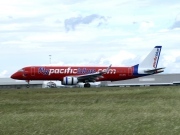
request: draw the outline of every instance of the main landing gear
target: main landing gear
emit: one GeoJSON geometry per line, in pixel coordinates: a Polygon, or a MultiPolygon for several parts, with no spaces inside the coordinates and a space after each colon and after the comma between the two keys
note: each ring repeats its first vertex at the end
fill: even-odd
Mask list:
{"type": "Polygon", "coordinates": [[[92,86],[88,83],[85,83],[84,86],[86,88],[90,88],[92,86]]]}
{"type": "Polygon", "coordinates": [[[29,88],[31,86],[29,84],[30,80],[26,80],[26,81],[28,84],[27,83],[26,88],[29,88]]]}

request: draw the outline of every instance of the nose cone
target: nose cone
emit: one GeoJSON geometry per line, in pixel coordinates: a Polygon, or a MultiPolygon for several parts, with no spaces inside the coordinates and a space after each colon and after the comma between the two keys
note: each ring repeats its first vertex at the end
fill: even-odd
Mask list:
{"type": "Polygon", "coordinates": [[[11,78],[14,79],[18,79],[18,74],[17,73],[13,73],[15,74],[11,75],[11,78]]]}

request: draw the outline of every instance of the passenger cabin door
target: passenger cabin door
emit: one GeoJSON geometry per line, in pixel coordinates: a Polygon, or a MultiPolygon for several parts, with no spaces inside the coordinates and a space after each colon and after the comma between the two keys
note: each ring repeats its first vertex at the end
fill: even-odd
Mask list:
{"type": "Polygon", "coordinates": [[[31,67],[31,76],[35,76],[35,67],[31,67]]]}
{"type": "Polygon", "coordinates": [[[128,69],[128,76],[133,76],[132,67],[131,67],[129,68],[128,69]]]}

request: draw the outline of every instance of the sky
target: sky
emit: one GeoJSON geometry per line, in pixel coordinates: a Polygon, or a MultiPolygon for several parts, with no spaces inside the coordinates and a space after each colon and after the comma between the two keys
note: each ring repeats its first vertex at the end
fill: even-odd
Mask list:
{"type": "Polygon", "coordinates": [[[108,66],[111,64],[114,66],[132,66],[141,62],[146,55],[157,45],[162,45],[162,49],[158,67],[166,67],[164,74],[165,73],[180,73],[180,0],[112,0],[114,1],[106,0],[43,0],[0,0],[0,55],[1,53],[0,62],[0,77],[9,77],[15,72],[25,66],[50,65],[73,65],[108,66]]]}

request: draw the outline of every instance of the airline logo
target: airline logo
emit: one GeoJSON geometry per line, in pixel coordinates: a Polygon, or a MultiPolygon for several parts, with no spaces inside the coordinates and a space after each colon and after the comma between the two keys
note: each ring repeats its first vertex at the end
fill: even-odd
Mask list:
{"type": "Polygon", "coordinates": [[[156,68],[158,62],[158,58],[160,53],[160,49],[158,47],[157,50],[155,53],[154,62],[153,63],[153,67],[156,68]]]}
{"type": "MultiPolygon", "coordinates": [[[[55,68],[47,69],[43,67],[41,67],[38,69],[38,73],[41,74],[45,75],[58,74],[89,74],[93,73],[98,72],[106,71],[106,69],[98,69],[96,72],[96,69],[79,68],[70,68],[72,67],[64,68],[55,68]]],[[[114,74],[116,73],[116,69],[109,69],[109,72],[106,74],[114,74]]]]}
{"type": "Polygon", "coordinates": [[[38,69],[38,73],[41,74],[45,75],[49,75],[49,70],[44,68],[45,67],[41,67],[38,69]]]}

